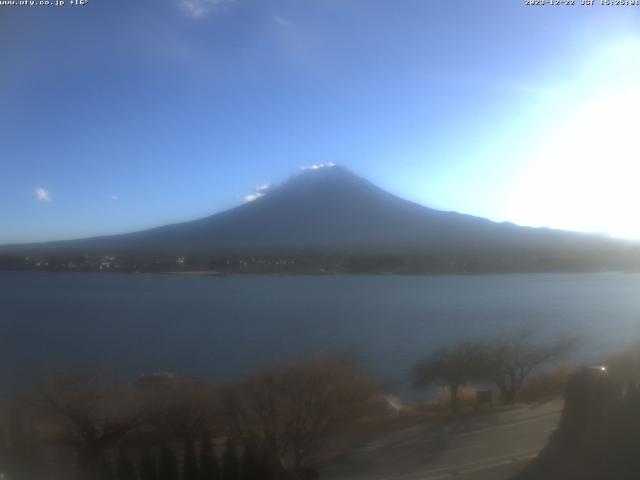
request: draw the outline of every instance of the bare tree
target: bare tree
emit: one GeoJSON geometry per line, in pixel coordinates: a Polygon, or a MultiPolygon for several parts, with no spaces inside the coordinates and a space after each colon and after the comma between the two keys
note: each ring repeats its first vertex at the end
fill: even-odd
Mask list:
{"type": "Polygon", "coordinates": [[[31,398],[33,404],[39,407],[50,419],[54,431],[58,432],[57,437],[58,441],[73,448],[78,453],[78,464],[84,478],[91,479],[98,477],[105,451],[117,445],[125,436],[145,422],[152,413],[133,390],[124,390],[117,387],[115,383],[105,380],[105,376],[91,375],[57,375],[37,383],[31,398]]]}
{"type": "Polygon", "coordinates": [[[163,440],[176,439],[183,441],[194,441],[200,437],[203,431],[214,423],[220,423],[222,388],[215,383],[180,377],[170,374],[155,374],[141,378],[137,383],[138,391],[143,397],[146,403],[154,406],[156,413],[149,421],[163,440]]]}
{"type": "Polygon", "coordinates": [[[373,397],[375,390],[371,382],[358,373],[350,364],[332,360],[317,360],[299,364],[290,364],[263,371],[253,376],[239,389],[228,398],[229,416],[236,434],[242,439],[246,446],[266,453],[273,467],[287,469],[298,478],[304,469],[304,461],[318,446],[322,438],[333,426],[347,424],[366,412],[366,408],[373,397]]]}
{"type": "Polygon", "coordinates": [[[507,403],[512,403],[526,380],[532,372],[546,364],[552,363],[560,359],[576,345],[577,337],[565,336],[555,340],[540,342],[535,342],[531,330],[524,330],[490,342],[486,344],[485,378],[495,383],[500,392],[501,399],[507,403]]]}
{"type": "Polygon", "coordinates": [[[452,347],[441,348],[414,366],[411,372],[413,383],[416,388],[424,388],[433,384],[448,387],[450,394],[450,411],[455,414],[458,410],[458,393],[460,388],[469,382],[476,379],[482,375],[484,371],[485,353],[481,345],[474,342],[461,342],[452,347]]]}
{"type": "Polygon", "coordinates": [[[33,417],[32,412],[25,408],[13,406],[0,417],[2,428],[0,432],[0,468],[10,479],[24,479],[37,478],[43,475],[43,469],[45,465],[43,461],[41,436],[33,417]]]}

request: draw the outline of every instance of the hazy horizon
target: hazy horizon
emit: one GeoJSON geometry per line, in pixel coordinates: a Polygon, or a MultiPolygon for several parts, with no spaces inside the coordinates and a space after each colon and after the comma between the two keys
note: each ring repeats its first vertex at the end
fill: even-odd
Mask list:
{"type": "MultiPolygon", "coordinates": [[[[239,202],[221,210],[215,211],[193,218],[180,219],[174,222],[152,225],[141,227],[135,230],[129,230],[120,232],[116,231],[84,237],[74,237],[42,240],[31,243],[45,243],[61,241],[87,239],[104,236],[119,235],[154,229],[171,225],[178,225],[200,220],[241,206],[247,203],[258,201],[263,197],[270,194],[273,191],[284,185],[289,181],[298,177],[303,174],[312,175],[317,171],[335,167],[345,169],[354,175],[359,176],[357,173],[342,165],[330,164],[318,164],[301,168],[296,172],[277,183],[268,183],[257,187],[255,193],[247,195],[239,202]]],[[[600,232],[578,232],[608,237],[613,239],[628,240],[623,238],[613,236],[600,232]]],[[[24,244],[28,244],[31,242],[16,242],[14,243],[0,243],[0,246],[7,246],[24,244]]],[[[527,226],[525,225],[519,225],[514,222],[505,221],[504,223],[511,223],[518,226],[527,226]]],[[[416,202],[416,204],[428,208],[432,208],[427,205],[422,205],[416,202]]],[[[460,213],[467,216],[465,212],[451,212],[454,213],[460,213]]],[[[561,231],[562,229],[553,228],[551,229],[561,231]]],[[[479,216],[474,216],[478,218],[484,218],[479,216]]],[[[401,195],[397,198],[403,198],[401,195]]],[[[542,228],[551,228],[543,226],[542,228]]],[[[564,230],[570,232],[570,230],[564,230]]]]}

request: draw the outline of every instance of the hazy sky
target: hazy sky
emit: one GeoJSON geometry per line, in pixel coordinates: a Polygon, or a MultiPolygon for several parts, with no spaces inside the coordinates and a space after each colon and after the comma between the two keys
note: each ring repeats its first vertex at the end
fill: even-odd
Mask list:
{"type": "Polygon", "coordinates": [[[0,8],[0,243],[65,238],[126,231],[202,216],[243,202],[260,185],[279,182],[305,165],[330,162],[341,163],[392,192],[426,205],[524,224],[597,231],[640,239],[640,220],[635,212],[640,204],[640,133],[640,7],[524,6],[524,0],[481,1],[475,0],[91,0],[83,7],[69,5],[0,8]]]}

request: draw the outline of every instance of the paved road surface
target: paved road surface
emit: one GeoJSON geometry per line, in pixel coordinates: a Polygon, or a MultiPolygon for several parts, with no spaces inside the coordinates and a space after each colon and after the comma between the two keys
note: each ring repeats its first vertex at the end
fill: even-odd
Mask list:
{"type": "Polygon", "coordinates": [[[563,404],[558,400],[531,407],[525,406],[476,415],[437,431],[425,424],[390,432],[376,438],[336,461],[322,470],[320,476],[321,480],[442,480],[452,478],[467,480],[500,480],[507,479],[524,467],[541,450],[556,427],[560,417],[563,404]]]}

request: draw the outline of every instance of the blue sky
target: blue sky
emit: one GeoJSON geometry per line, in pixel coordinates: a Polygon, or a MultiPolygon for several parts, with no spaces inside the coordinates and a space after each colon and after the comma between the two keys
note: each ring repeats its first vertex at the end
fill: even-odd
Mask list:
{"type": "Polygon", "coordinates": [[[633,182],[637,161],[633,142],[635,113],[640,103],[640,7],[524,6],[524,1],[326,0],[91,0],[83,7],[0,7],[0,243],[59,239],[129,231],[202,216],[242,203],[260,184],[280,182],[306,165],[333,162],[346,166],[392,192],[426,205],[520,223],[602,232],[634,238],[640,237],[640,223],[628,225],[638,198],[633,182]]]}

